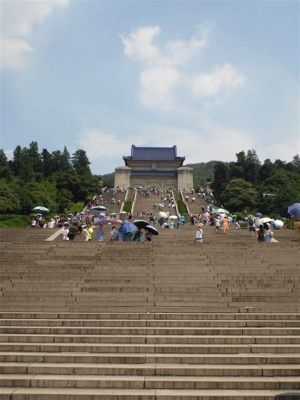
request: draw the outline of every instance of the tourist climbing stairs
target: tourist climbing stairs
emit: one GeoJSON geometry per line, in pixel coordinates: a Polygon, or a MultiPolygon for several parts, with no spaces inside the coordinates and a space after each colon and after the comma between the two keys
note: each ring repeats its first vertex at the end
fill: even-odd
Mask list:
{"type": "Polygon", "coordinates": [[[169,202],[164,200],[168,194],[163,193],[157,194],[150,192],[149,196],[145,195],[143,191],[137,193],[136,201],[134,209],[134,216],[138,216],[142,212],[146,214],[151,212],[157,217],[159,217],[159,212],[162,211],[169,213],[169,215],[176,215],[176,209],[169,206],[169,202]],[[164,208],[159,208],[160,203],[164,208]]]}
{"type": "Polygon", "coordinates": [[[190,213],[190,214],[197,215],[201,213],[202,211],[202,207],[206,206],[205,199],[200,196],[199,195],[198,193],[182,192],[183,197],[186,204],[190,213]]]}
{"type": "Polygon", "coordinates": [[[125,198],[125,193],[126,195],[125,189],[124,191],[119,191],[114,193],[106,192],[102,192],[103,204],[106,208],[107,206],[107,214],[118,213],[120,212],[121,208],[121,206],[125,198]]]}

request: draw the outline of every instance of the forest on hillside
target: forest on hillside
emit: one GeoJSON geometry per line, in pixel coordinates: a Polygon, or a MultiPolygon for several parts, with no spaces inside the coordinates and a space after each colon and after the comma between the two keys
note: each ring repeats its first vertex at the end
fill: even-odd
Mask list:
{"type": "Polygon", "coordinates": [[[89,166],[90,163],[84,150],[79,149],[71,156],[66,147],[62,151],[58,150],[50,153],[46,148],[39,152],[38,146],[37,142],[31,142],[28,148],[17,146],[14,151],[12,160],[8,160],[4,151],[0,148],[0,214],[30,214],[32,208],[38,205],[42,205],[48,208],[53,212],[61,213],[77,206],[78,209],[82,208],[84,204],[98,189],[100,177],[92,174],[89,166]]]}
{"type": "Polygon", "coordinates": [[[214,175],[212,187],[216,199],[219,203],[232,212],[244,212],[245,214],[257,211],[270,216],[287,216],[287,207],[296,202],[300,202],[300,159],[299,155],[294,156],[293,160],[289,162],[285,162],[279,159],[274,162],[267,158],[262,164],[258,158],[255,150],[248,150],[247,154],[243,151],[236,154],[237,160],[229,163],[217,162],[214,167],[214,175]]]}
{"type": "MultiPolygon", "coordinates": [[[[55,213],[76,212],[83,208],[84,204],[96,193],[100,192],[102,186],[113,186],[114,174],[98,175],[93,175],[90,169],[90,162],[84,150],[79,149],[71,155],[66,148],[50,152],[46,149],[39,150],[37,142],[33,142],[27,147],[17,146],[14,151],[12,160],[8,160],[4,150],[0,150],[0,214],[29,215],[33,207],[40,205],[45,206],[55,213]]],[[[256,211],[275,216],[285,216],[288,205],[300,201],[300,158],[298,154],[289,162],[278,160],[274,162],[268,159],[261,163],[254,149],[246,152],[242,151],[236,155],[238,160],[230,162],[211,161],[207,163],[188,164],[194,169],[194,185],[196,189],[207,184],[211,185],[218,203],[233,212],[251,213],[256,211]]]]}

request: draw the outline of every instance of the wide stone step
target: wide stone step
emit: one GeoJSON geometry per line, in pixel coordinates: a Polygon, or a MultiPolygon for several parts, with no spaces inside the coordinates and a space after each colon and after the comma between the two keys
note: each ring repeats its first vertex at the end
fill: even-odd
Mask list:
{"type": "MultiPolygon", "coordinates": [[[[241,336],[237,335],[211,335],[207,336],[189,335],[149,335],[145,336],[141,335],[91,335],[87,336],[81,335],[65,335],[55,335],[55,341],[52,335],[49,339],[49,336],[38,335],[36,341],[47,342],[82,343],[129,343],[142,344],[142,343],[153,344],[231,344],[300,344],[300,336],[249,336],[245,335],[241,336]]],[[[22,336],[17,339],[12,338],[7,340],[9,342],[16,342],[19,340],[24,340],[22,336]]],[[[25,339],[29,342],[34,342],[35,340],[31,337],[25,339]]]]}
{"type": "Polygon", "coordinates": [[[289,313],[270,313],[264,312],[256,313],[251,311],[251,307],[248,307],[248,311],[235,313],[225,312],[226,313],[218,312],[213,313],[207,312],[191,312],[187,313],[175,312],[122,312],[120,311],[111,313],[107,312],[87,312],[83,313],[75,312],[18,312],[0,312],[0,319],[60,319],[58,320],[64,319],[71,320],[76,319],[85,320],[98,319],[96,320],[106,319],[119,320],[117,319],[128,320],[149,320],[153,319],[158,320],[210,320],[214,321],[219,320],[271,320],[296,320],[300,322],[300,313],[291,312],[289,313]]]}
{"type": "Polygon", "coordinates": [[[217,377],[275,377],[287,377],[291,376],[300,378],[300,366],[289,364],[265,365],[225,365],[215,364],[211,365],[201,364],[175,364],[153,363],[149,362],[145,363],[128,364],[124,363],[74,363],[70,362],[62,363],[57,362],[49,363],[45,362],[41,363],[37,362],[12,362],[0,363],[0,373],[5,375],[10,374],[26,374],[69,375],[116,375],[159,376],[194,376],[217,377]]]}
{"type": "Polygon", "coordinates": [[[4,375],[0,376],[0,387],[24,387],[57,388],[85,388],[89,389],[93,388],[130,389],[203,389],[216,390],[220,389],[227,390],[284,390],[288,388],[294,390],[300,389],[300,377],[219,377],[186,376],[182,377],[176,376],[172,377],[166,376],[126,376],[104,375],[77,375],[75,376],[39,374],[35,375],[29,373],[28,375],[21,374],[13,375],[4,375]]]}
{"type": "Polygon", "coordinates": [[[34,343],[38,342],[47,343],[84,343],[89,344],[94,343],[98,344],[102,343],[133,344],[179,344],[241,344],[296,344],[300,345],[300,336],[273,336],[269,335],[261,336],[239,335],[159,335],[154,334],[144,335],[120,335],[116,334],[114,335],[104,334],[98,335],[88,334],[90,335],[70,334],[59,333],[57,334],[37,334],[33,335],[25,334],[13,334],[7,335],[1,334],[0,338],[2,342],[27,342],[34,343]]]}
{"type": "Polygon", "coordinates": [[[135,363],[141,364],[147,362],[147,363],[166,364],[171,365],[172,363],[181,365],[186,364],[190,365],[201,364],[212,366],[215,364],[222,365],[225,369],[227,364],[231,369],[231,365],[269,365],[271,366],[281,364],[281,365],[288,364],[297,366],[300,362],[300,353],[284,353],[276,354],[261,353],[263,354],[255,353],[217,354],[170,354],[166,353],[162,354],[144,353],[92,353],[78,352],[74,353],[66,352],[61,352],[57,353],[53,352],[37,351],[15,351],[4,351],[0,352],[0,362],[24,362],[29,363],[34,362],[57,363],[107,363],[111,364],[116,363],[122,363],[126,364],[135,363]]]}
{"type": "Polygon", "coordinates": [[[111,326],[93,327],[50,327],[42,326],[38,327],[20,326],[0,326],[0,342],[5,335],[6,334],[10,334],[12,338],[18,334],[39,335],[83,335],[141,335],[178,335],[182,336],[187,335],[196,335],[211,336],[218,335],[259,336],[276,336],[274,335],[285,336],[300,336],[300,328],[296,327],[224,327],[153,327],[145,326],[133,327],[135,326],[127,327],[122,326],[120,327],[111,326]]]}
{"type": "Polygon", "coordinates": [[[159,353],[163,354],[168,353],[174,354],[178,353],[185,354],[223,354],[246,353],[272,353],[276,354],[285,353],[300,353],[300,345],[296,344],[265,344],[261,345],[251,344],[194,344],[163,344],[159,345],[149,344],[125,344],[107,343],[103,344],[95,343],[59,343],[53,342],[49,343],[40,341],[35,343],[35,337],[33,342],[0,342],[0,351],[28,351],[63,352],[67,351],[72,352],[79,352],[128,353],[159,353]]]}
{"type": "Polygon", "coordinates": [[[56,389],[58,388],[0,388],[0,392],[1,400],[38,400],[42,399],[68,400],[80,399],[89,400],[103,399],[108,400],[182,400],[220,400],[224,399],[233,400],[274,400],[276,395],[285,393],[287,391],[279,390],[199,390],[142,389],[80,389],[72,388],[68,389],[64,388],[56,389]]]}
{"type": "Polygon", "coordinates": [[[0,327],[8,326],[17,327],[23,327],[27,326],[34,327],[58,327],[62,326],[67,327],[120,327],[126,326],[127,327],[179,327],[225,327],[260,327],[293,327],[300,328],[300,321],[296,320],[262,320],[252,319],[218,320],[193,320],[180,320],[135,319],[130,320],[128,319],[66,319],[20,319],[0,319],[0,327]]]}

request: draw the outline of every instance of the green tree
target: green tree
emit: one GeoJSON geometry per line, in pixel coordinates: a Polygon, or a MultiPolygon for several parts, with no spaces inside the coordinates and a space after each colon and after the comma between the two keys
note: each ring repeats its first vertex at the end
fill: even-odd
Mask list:
{"type": "Polygon", "coordinates": [[[25,182],[27,182],[33,179],[34,175],[34,162],[29,149],[25,148],[22,149],[20,146],[17,146],[14,152],[13,162],[12,162],[14,174],[19,177],[25,182]]]}
{"type": "Polygon", "coordinates": [[[249,210],[254,208],[257,201],[258,193],[251,183],[244,180],[244,179],[237,178],[231,180],[226,186],[222,192],[220,198],[225,207],[232,211],[232,212],[237,211],[249,210]]]}
{"type": "Polygon", "coordinates": [[[65,189],[58,190],[56,202],[58,211],[60,212],[64,212],[65,210],[69,210],[72,204],[72,194],[69,190],[65,189]]]}
{"type": "Polygon", "coordinates": [[[91,172],[89,167],[90,163],[87,156],[85,151],[80,149],[79,149],[73,154],[72,163],[73,167],[76,173],[80,176],[90,176],[91,172]]]}
{"type": "Polygon", "coordinates": [[[248,150],[244,166],[244,179],[252,183],[252,184],[256,184],[258,180],[260,167],[260,163],[255,150],[253,148],[252,150],[248,150]]]}
{"type": "Polygon", "coordinates": [[[52,162],[53,164],[52,156],[47,149],[43,149],[41,155],[42,165],[43,173],[44,177],[49,177],[53,171],[52,162]]]}
{"type": "Polygon", "coordinates": [[[71,162],[70,153],[68,151],[66,146],[64,146],[64,149],[61,156],[62,168],[63,171],[70,171],[71,167],[71,162]]]}
{"type": "Polygon", "coordinates": [[[277,163],[277,167],[274,167],[270,175],[261,183],[260,192],[260,207],[263,212],[267,214],[281,215],[285,215],[289,205],[300,200],[300,173],[291,172],[280,167],[278,167],[279,163],[277,163]],[[267,192],[267,196],[262,195],[267,192]]]}
{"type": "Polygon", "coordinates": [[[219,201],[220,201],[220,196],[230,178],[230,173],[228,165],[222,162],[217,162],[217,163],[214,168],[214,180],[212,186],[212,190],[213,188],[215,198],[219,201]]]}
{"type": "Polygon", "coordinates": [[[6,155],[3,149],[0,149],[0,179],[3,178],[10,180],[12,179],[12,172],[6,155]]]}
{"type": "Polygon", "coordinates": [[[32,167],[34,172],[42,173],[43,171],[43,166],[41,156],[39,153],[38,149],[38,145],[36,141],[35,143],[34,141],[30,143],[29,148],[27,151],[29,157],[31,161],[32,167]]]}
{"type": "Polygon", "coordinates": [[[0,214],[16,213],[16,214],[20,212],[21,210],[19,200],[14,191],[6,181],[0,180],[0,214]]]}
{"type": "Polygon", "coordinates": [[[270,159],[266,159],[261,167],[259,171],[259,177],[260,181],[263,181],[269,177],[271,173],[273,168],[273,164],[270,159]]]}

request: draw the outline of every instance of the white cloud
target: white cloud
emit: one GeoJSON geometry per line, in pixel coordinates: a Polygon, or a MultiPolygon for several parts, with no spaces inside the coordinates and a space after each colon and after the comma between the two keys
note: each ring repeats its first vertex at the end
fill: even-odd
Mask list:
{"type": "Polygon", "coordinates": [[[24,64],[26,55],[33,52],[33,48],[23,39],[11,38],[3,38],[1,42],[0,55],[1,65],[5,67],[14,69],[22,67],[24,64]]]}
{"type": "Polygon", "coordinates": [[[36,26],[40,24],[58,8],[64,8],[68,6],[69,0],[26,1],[9,0],[11,1],[2,1],[0,4],[1,19],[0,56],[0,64],[2,67],[14,69],[23,67],[26,63],[26,56],[30,53],[34,51],[34,49],[30,44],[29,36],[34,30],[36,26]]]}
{"type": "Polygon", "coordinates": [[[146,126],[144,130],[144,134],[142,138],[145,145],[162,146],[168,146],[177,145],[179,155],[186,156],[186,163],[206,162],[212,160],[233,160],[234,154],[242,149],[248,149],[254,147],[249,133],[237,128],[220,126],[210,121],[203,121],[202,125],[191,129],[178,128],[169,126],[146,126]]]}
{"type": "Polygon", "coordinates": [[[130,148],[131,144],[131,138],[129,137],[124,140],[120,140],[115,134],[105,132],[99,129],[91,129],[83,132],[80,136],[79,143],[79,147],[83,149],[87,152],[88,157],[92,160],[103,159],[108,160],[114,157],[120,157],[120,164],[121,162],[121,158],[125,148],[130,148]]]}
{"type": "Polygon", "coordinates": [[[243,149],[249,149],[254,147],[249,133],[236,128],[221,127],[209,121],[202,121],[202,125],[197,127],[193,130],[169,126],[155,125],[142,125],[138,127],[139,134],[124,134],[121,136],[116,133],[106,132],[100,129],[88,130],[83,132],[80,136],[79,143],[79,147],[84,149],[87,153],[88,157],[96,164],[102,164],[102,169],[99,173],[112,171],[117,166],[123,164],[122,160],[122,156],[130,153],[130,149],[132,144],[139,146],[172,146],[176,144],[178,149],[178,154],[186,157],[186,163],[194,163],[203,161],[218,160],[228,161],[235,159],[235,154],[243,149]]]}
{"type": "Polygon", "coordinates": [[[127,36],[123,35],[121,37],[124,47],[124,54],[132,60],[137,61],[141,64],[141,70],[139,79],[140,85],[139,99],[144,106],[153,107],[167,110],[172,108],[175,104],[174,97],[174,90],[179,87],[187,87],[194,96],[199,97],[209,97],[218,94],[223,90],[240,86],[244,83],[246,79],[244,75],[238,71],[235,67],[229,64],[217,66],[209,73],[195,75],[193,76],[189,74],[186,68],[193,57],[200,55],[202,50],[208,46],[208,37],[211,30],[210,26],[206,24],[201,27],[200,34],[200,38],[196,36],[186,41],[179,39],[167,42],[164,46],[159,46],[153,42],[159,35],[161,31],[158,26],[151,26],[141,27],[127,36]]]}
{"type": "Polygon", "coordinates": [[[12,160],[13,158],[13,156],[14,150],[10,149],[4,149],[4,153],[5,153],[7,158],[9,159],[7,160],[12,160]]]}
{"type": "Polygon", "coordinates": [[[120,35],[121,39],[124,45],[124,54],[130,58],[136,59],[142,62],[146,62],[152,65],[157,64],[161,58],[161,53],[157,46],[154,45],[153,42],[155,38],[160,32],[160,28],[157,26],[141,27],[135,31],[128,36],[120,35]]]}
{"type": "Polygon", "coordinates": [[[201,38],[193,37],[187,41],[180,39],[167,42],[165,46],[158,47],[154,42],[162,30],[157,26],[140,27],[128,36],[120,35],[124,46],[124,54],[132,60],[140,62],[142,68],[139,79],[140,83],[140,92],[139,97],[142,104],[146,106],[168,109],[173,105],[173,92],[175,88],[185,82],[183,68],[190,60],[201,52],[201,50],[207,46],[208,26],[203,26],[201,33],[201,38]]]}
{"type": "Polygon", "coordinates": [[[180,75],[179,71],[175,68],[167,67],[157,67],[155,68],[147,69],[142,72],[140,76],[140,99],[142,104],[146,106],[155,107],[159,107],[163,109],[167,109],[171,107],[173,102],[173,98],[171,94],[172,89],[177,85],[180,80],[180,75]]]}
{"type": "Polygon", "coordinates": [[[213,96],[220,92],[220,91],[224,89],[238,87],[245,83],[246,77],[230,64],[226,64],[222,66],[216,66],[211,73],[197,75],[188,79],[189,86],[192,92],[195,96],[213,96]]]}

